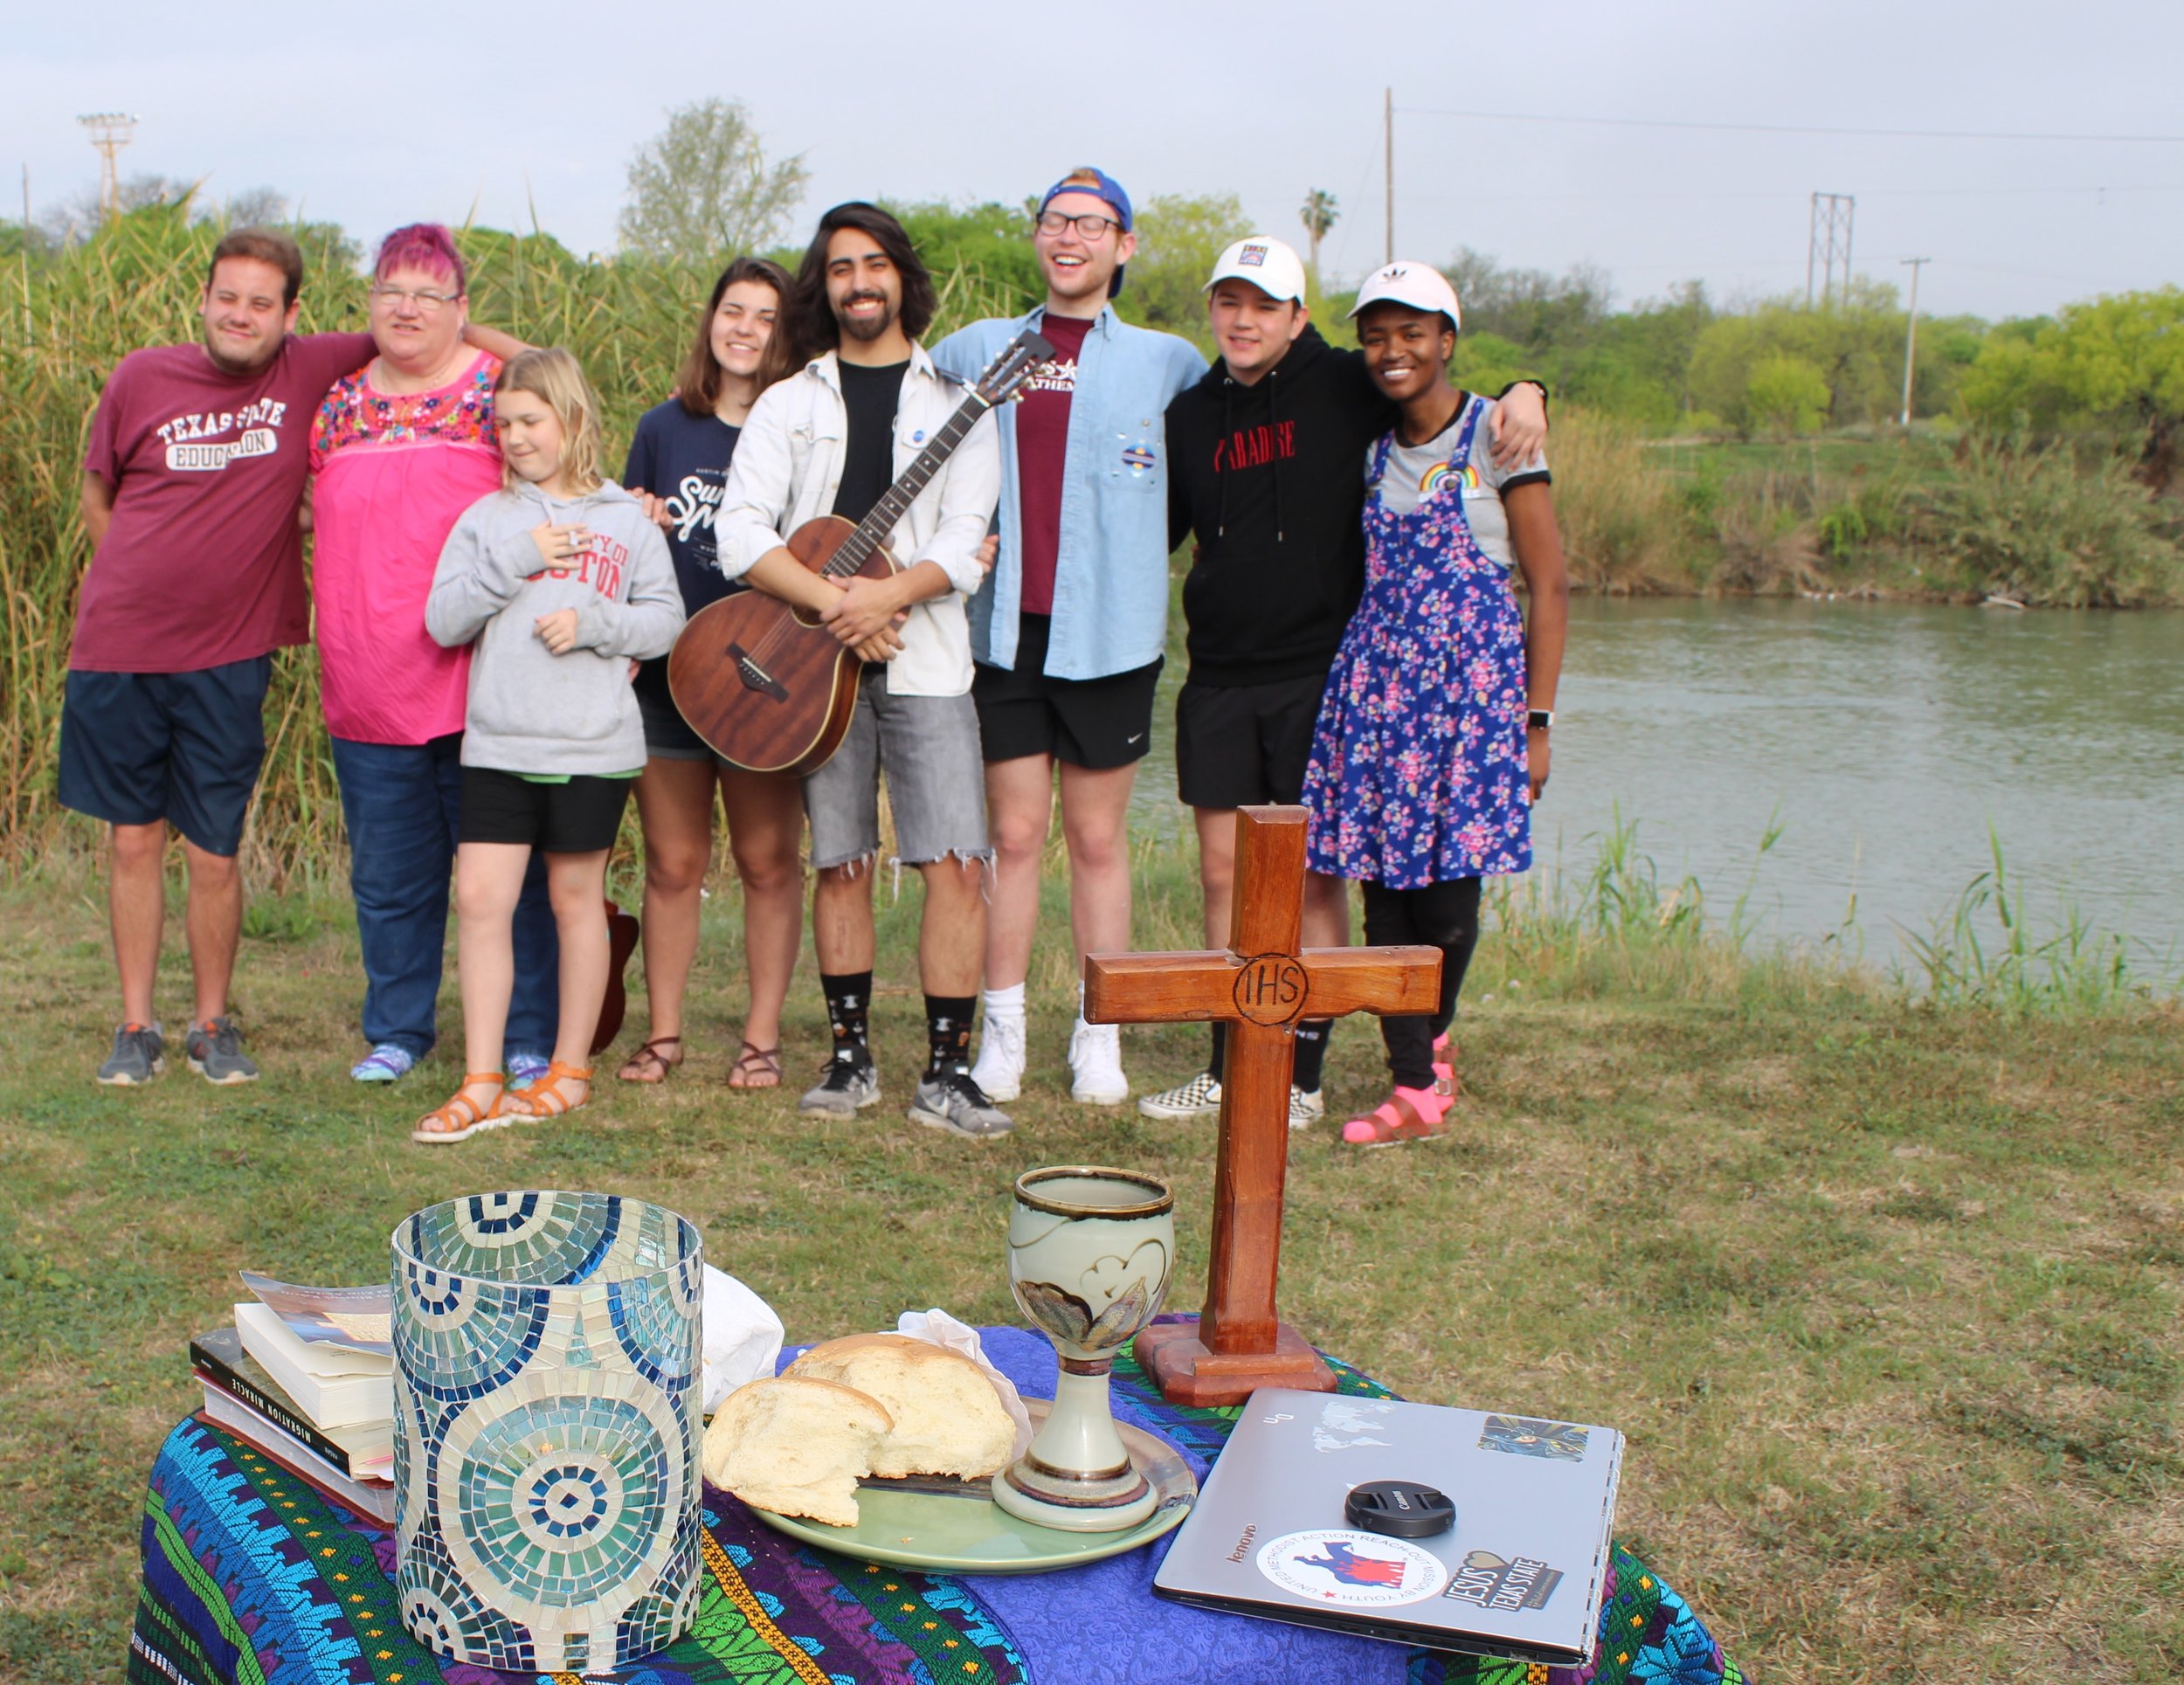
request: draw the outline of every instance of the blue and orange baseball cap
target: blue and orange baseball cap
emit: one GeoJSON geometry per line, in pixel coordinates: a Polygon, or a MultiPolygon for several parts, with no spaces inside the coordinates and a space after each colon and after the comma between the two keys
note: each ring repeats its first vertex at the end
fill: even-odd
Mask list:
{"type": "MultiPolygon", "coordinates": [[[[1134,232],[1134,213],[1130,196],[1110,176],[1095,167],[1086,166],[1071,171],[1069,175],[1047,190],[1040,198],[1034,217],[1043,216],[1054,199],[1065,193],[1082,192],[1104,201],[1114,212],[1121,232],[1134,232]]],[[[1109,297],[1114,297],[1122,290],[1124,266],[1118,265],[1110,282],[1109,297]]]]}

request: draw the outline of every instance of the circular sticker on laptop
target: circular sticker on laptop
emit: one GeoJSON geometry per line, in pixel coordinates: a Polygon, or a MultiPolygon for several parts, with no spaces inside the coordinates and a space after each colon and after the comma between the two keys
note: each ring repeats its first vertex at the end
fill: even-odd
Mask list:
{"type": "Polygon", "coordinates": [[[1255,1560],[1261,1573],[1281,1588],[1322,1605],[1354,1609],[1383,1607],[1420,1601],[1441,1592],[1448,1582],[1448,1570],[1434,1555],[1400,1539],[1360,1530],[1327,1528],[1279,1536],[1262,1548],[1255,1560]]]}

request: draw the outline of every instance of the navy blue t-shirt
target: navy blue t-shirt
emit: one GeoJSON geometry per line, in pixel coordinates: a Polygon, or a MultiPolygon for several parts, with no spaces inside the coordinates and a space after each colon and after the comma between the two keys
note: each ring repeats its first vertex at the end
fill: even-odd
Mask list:
{"type": "MultiPolygon", "coordinates": [[[[665,532],[688,614],[694,614],[711,602],[747,587],[741,581],[730,583],[718,571],[715,526],[728,467],[741,431],[712,414],[692,416],[676,398],[646,411],[638,422],[622,482],[625,488],[648,492],[665,500],[673,521],[665,532]]],[[[667,698],[665,656],[642,663],[637,684],[664,701],[667,698]]]]}

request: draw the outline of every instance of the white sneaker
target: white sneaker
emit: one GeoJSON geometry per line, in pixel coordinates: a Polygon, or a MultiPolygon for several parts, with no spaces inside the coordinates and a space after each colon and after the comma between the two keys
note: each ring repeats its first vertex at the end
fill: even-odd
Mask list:
{"type": "Polygon", "coordinates": [[[1098,1105],[1117,1105],[1129,1098],[1129,1086],[1119,1059],[1119,1026],[1111,1025],[1092,1026],[1079,1017],[1073,1029],[1068,1054],[1073,1076],[1072,1098],[1080,1102],[1098,1105]]]}
{"type": "Polygon", "coordinates": [[[1324,1116],[1324,1101],[1322,1091],[1317,1090],[1308,1092],[1292,1085],[1290,1088],[1288,1121],[1289,1128],[1294,1130],[1306,1128],[1324,1116]]]}
{"type": "Polygon", "coordinates": [[[970,1073],[972,1081],[992,1101],[1005,1102],[1019,1100],[1026,1061],[1025,1019],[998,1017],[989,1013],[985,1021],[978,1053],[970,1073]]]}

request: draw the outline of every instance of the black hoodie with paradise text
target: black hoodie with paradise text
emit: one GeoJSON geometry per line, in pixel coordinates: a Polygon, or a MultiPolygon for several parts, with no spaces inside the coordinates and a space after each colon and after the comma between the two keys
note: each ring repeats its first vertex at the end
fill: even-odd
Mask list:
{"type": "Polygon", "coordinates": [[[1254,384],[1239,383],[1219,361],[1199,382],[1173,398],[1166,411],[1171,549],[1195,534],[1196,548],[1183,592],[1191,680],[1219,686],[1244,686],[1325,673],[1363,589],[1364,547],[1361,521],[1367,448],[1395,422],[1397,411],[1367,377],[1359,352],[1334,349],[1310,324],[1281,360],[1254,384]]]}

